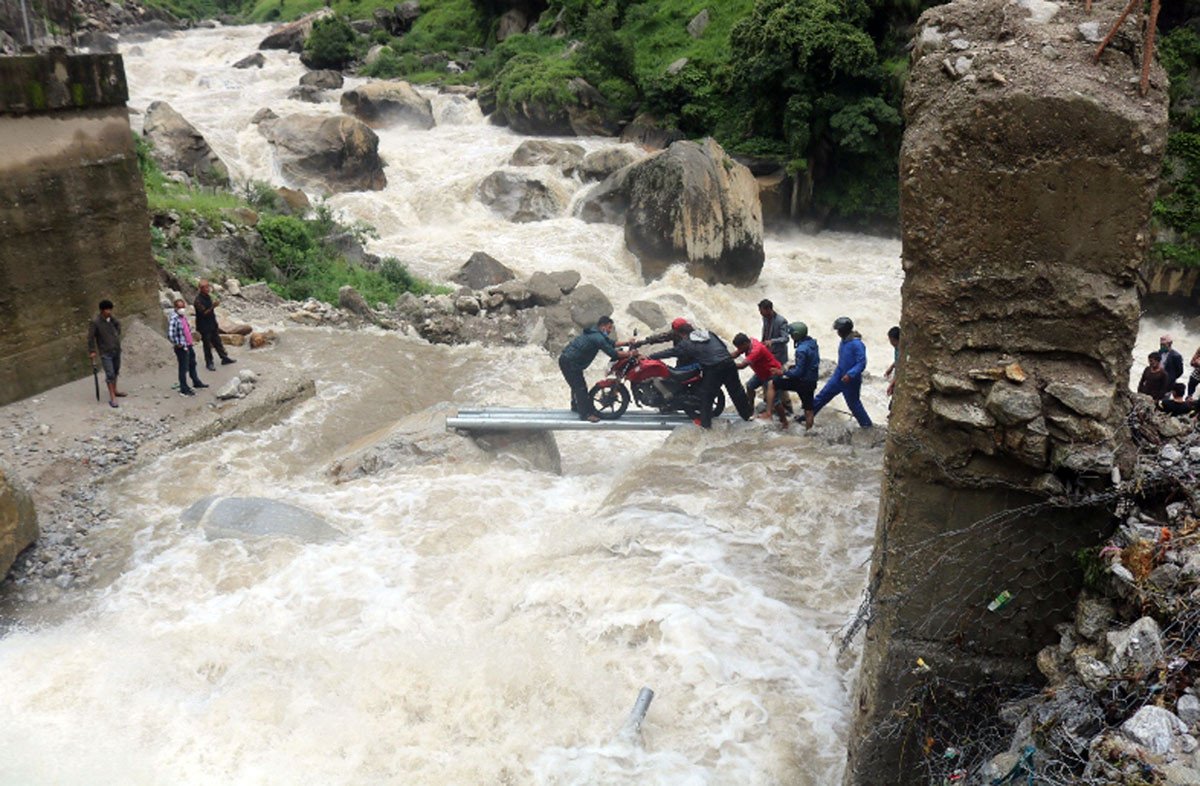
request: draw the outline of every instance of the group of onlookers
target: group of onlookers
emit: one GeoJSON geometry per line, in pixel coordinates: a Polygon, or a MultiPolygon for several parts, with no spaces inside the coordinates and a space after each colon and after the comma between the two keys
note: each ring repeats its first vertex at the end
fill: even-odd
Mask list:
{"type": "Polygon", "coordinates": [[[1200,408],[1193,397],[1200,380],[1200,347],[1195,351],[1190,361],[1190,373],[1187,383],[1180,381],[1184,374],[1184,363],[1182,355],[1173,348],[1173,337],[1165,333],[1160,339],[1160,350],[1149,354],[1149,364],[1144,370],[1138,385],[1137,392],[1151,397],[1158,408],[1172,415],[1195,414],[1200,408]]]}
{"type": "MultiPolygon", "coordinates": [[[[181,396],[195,396],[194,389],[208,387],[197,375],[194,345],[197,332],[202,343],[207,371],[215,371],[214,353],[219,357],[222,365],[236,363],[226,351],[221,340],[215,310],[221,301],[212,297],[210,281],[200,280],[199,292],[193,303],[196,316],[194,329],[187,319],[186,302],[181,298],[174,300],[173,310],[168,319],[168,338],[172,343],[177,362],[179,391],[181,396]],[[189,376],[192,384],[188,385],[189,376]]],[[[99,302],[99,314],[90,322],[88,332],[89,354],[94,362],[98,357],[104,370],[109,394],[109,407],[118,408],[116,398],[127,396],[116,388],[121,362],[121,329],[119,321],[113,316],[114,304],[106,299],[99,302]]]]}

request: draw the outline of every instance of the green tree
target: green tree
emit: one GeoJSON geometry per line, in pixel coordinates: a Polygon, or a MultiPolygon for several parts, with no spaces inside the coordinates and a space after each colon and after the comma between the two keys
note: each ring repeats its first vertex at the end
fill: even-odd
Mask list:
{"type": "Polygon", "coordinates": [[[742,140],[781,140],[794,172],[802,173],[814,195],[814,206],[843,215],[861,212],[881,217],[894,215],[897,207],[895,164],[903,119],[892,101],[888,73],[866,28],[871,18],[871,8],[861,0],[758,0],[751,14],[733,27],[730,39],[733,87],[730,103],[740,104],[738,137],[742,140]]]}
{"type": "Polygon", "coordinates": [[[324,68],[341,69],[354,58],[358,36],[345,20],[338,16],[333,15],[316,20],[309,36],[305,43],[303,61],[312,68],[324,68]]]}

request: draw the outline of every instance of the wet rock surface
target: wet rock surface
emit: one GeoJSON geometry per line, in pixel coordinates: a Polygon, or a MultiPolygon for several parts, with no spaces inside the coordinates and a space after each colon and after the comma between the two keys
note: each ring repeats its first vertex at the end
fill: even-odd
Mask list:
{"type": "Polygon", "coordinates": [[[378,136],[362,123],[349,117],[325,117],[293,114],[259,123],[258,128],[271,144],[284,175],[305,190],[322,193],[370,190],[380,190],[386,186],[383,163],[378,154],[378,136]]]}
{"type": "Polygon", "coordinates": [[[430,101],[422,96],[406,82],[400,81],[371,82],[343,93],[340,100],[343,111],[372,126],[378,127],[401,126],[419,129],[429,129],[435,125],[430,101]]]}
{"type": "Polygon", "coordinates": [[[164,101],[155,101],[147,108],[144,123],[144,134],[153,146],[152,155],[164,171],[181,171],[207,185],[228,185],[230,176],[226,167],[196,128],[164,101]]]}
{"type": "Polygon", "coordinates": [[[709,138],[700,143],[677,141],[666,152],[620,169],[607,177],[579,206],[583,220],[624,224],[626,246],[640,259],[645,280],[660,278],[670,265],[683,262],[691,274],[710,283],[726,283],[743,286],[756,282],[764,260],[762,217],[756,182],[748,169],[727,156],[716,142],[709,138]]]}

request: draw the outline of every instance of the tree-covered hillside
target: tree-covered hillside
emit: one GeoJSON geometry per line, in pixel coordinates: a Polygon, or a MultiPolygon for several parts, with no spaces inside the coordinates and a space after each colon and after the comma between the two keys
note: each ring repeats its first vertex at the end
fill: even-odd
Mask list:
{"type": "MultiPolygon", "coordinates": [[[[402,77],[415,82],[480,83],[482,100],[522,130],[551,133],[576,126],[612,129],[643,113],[687,137],[714,136],[729,152],[778,164],[796,180],[795,202],[802,215],[842,224],[891,225],[897,214],[896,160],[902,131],[900,108],[912,23],[934,0],[419,0],[419,14],[410,26],[387,26],[397,0],[329,0],[328,6],[349,21],[383,15],[374,30],[362,33],[356,52],[383,44],[363,73],[383,78],[402,77]]],[[[1168,187],[1154,209],[1163,240],[1156,252],[1164,259],[1200,265],[1200,0],[1181,0],[1164,5],[1160,19],[1160,58],[1172,81],[1172,136],[1166,172],[1168,187]]],[[[250,21],[290,20],[324,6],[326,0],[153,0],[186,15],[232,13],[250,21]]]]}

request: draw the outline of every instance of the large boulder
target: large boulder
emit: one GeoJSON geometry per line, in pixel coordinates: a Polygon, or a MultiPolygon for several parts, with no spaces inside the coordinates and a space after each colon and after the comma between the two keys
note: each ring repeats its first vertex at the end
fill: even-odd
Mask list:
{"type": "Polygon", "coordinates": [[[259,261],[267,258],[267,252],[259,234],[251,232],[244,235],[222,235],[208,238],[196,236],[191,239],[192,253],[197,263],[194,274],[204,277],[211,277],[219,273],[241,278],[255,278],[259,273],[259,261]]]}
{"type": "Polygon", "coordinates": [[[450,280],[476,290],[483,290],[488,287],[500,284],[515,278],[514,272],[499,261],[482,251],[478,251],[473,253],[468,260],[450,280]]]}
{"type": "Polygon", "coordinates": [[[418,0],[405,0],[407,1],[396,5],[393,10],[393,33],[397,36],[409,31],[421,12],[418,0]]]}
{"type": "Polygon", "coordinates": [[[209,185],[227,185],[229,181],[229,171],[196,128],[164,101],[154,101],[147,109],[144,121],[144,135],[153,147],[152,155],[164,171],[183,171],[202,183],[209,185]]]}
{"type": "Polygon", "coordinates": [[[402,126],[420,129],[429,129],[435,125],[430,101],[422,96],[407,82],[397,81],[372,82],[344,92],[340,98],[343,111],[375,127],[402,126]]]}
{"type": "Polygon", "coordinates": [[[498,170],[483,180],[477,188],[477,197],[495,212],[511,221],[521,223],[544,220],[560,215],[566,208],[569,196],[562,187],[529,174],[498,170]]]}
{"type": "Polygon", "coordinates": [[[572,321],[580,328],[593,327],[601,316],[610,316],[613,312],[613,307],[611,302],[604,293],[592,284],[584,284],[574,289],[563,301],[569,310],[572,321]]]}
{"type": "Polygon", "coordinates": [[[725,283],[743,286],[756,282],[764,261],[763,230],[757,183],[749,169],[733,161],[713,139],[696,142],[683,141],[672,144],[669,150],[611,174],[581,205],[580,216],[589,221],[618,221],[624,217],[626,245],[642,262],[643,277],[648,281],[659,278],[672,263],[685,263],[690,274],[709,283],[725,283]]]}
{"type": "Polygon", "coordinates": [[[577,144],[543,140],[525,140],[515,150],[508,163],[513,166],[526,166],[547,165],[566,171],[575,169],[583,159],[585,149],[577,144]]]}
{"type": "Polygon", "coordinates": [[[39,531],[32,497],[12,471],[0,464],[0,580],[4,577],[18,554],[38,537],[39,531]]]}
{"type": "Polygon", "coordinates": [[[313,24],[316,20],[333,13],[328,7],[307,15],[293,22],[285,24],[274,30],[260,42],[258,49],[282,49],[295,52],[301,51],[305,42],[312,30],[313,24]]]}
{"type": "Polygon", "coordinates": [[[610,147],[587,154],[576,168],[576,171],[584,181],[603,180],[613,173],[642,159],[644,156],[631,147],[610,147]]]}
{"type": "Polygon", "coordinates": [[[285,537],[307,543],[324,542],[339,538],[343,534],[314,513],[292,504],[259,497],[227,497],[209,496],[198,501],[181,513],[181,521],[186,524],[203,525],[207,539],[234,538],[245,540],[255,540],[272,536],[285,537]]]}
{"type": "Polygon", "coordinates": [[[330,69],[321,69],[307,72],[300,77],[299,82],[299,86],[309,86],[321,89],[340,89],[344,83],[343,75],[338,71],[330,69]]]}
{"type": "Polygon", "coordinates": [[[372,130],[358,120],[346,117],[327,117],[293,114],[259,124],[259,129],[272,145],[283,174],[305,190],[327,193],[384,189],[387,182],[383,170],[383,163],[378,154],[378,138],[372,130]]]}

